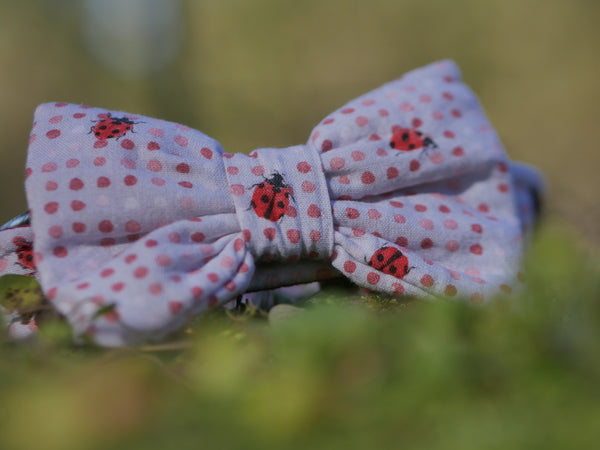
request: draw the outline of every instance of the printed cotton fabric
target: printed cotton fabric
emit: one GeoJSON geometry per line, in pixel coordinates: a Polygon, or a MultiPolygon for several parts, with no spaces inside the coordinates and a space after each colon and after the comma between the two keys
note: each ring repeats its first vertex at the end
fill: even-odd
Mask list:
{"type": "Polygon", "coordinates": [[[524,240],[534,222],[536,199],[542,189],[541,177],[532,168],[509,162],[501,143],[473,93],[462,81],[455,63],[443,60],[412,72],[346,104],[318,124],[305,144],[283,149],[257,149],[248,154],[227,154],[216,140],[186,126],[132,114],[64,103],[43,104],[37,108],[29,145],[26,186],[32,226],[0,231],[3,273],[29,273],[37,276],[47,296],[72,325],[76,336],[86,335],[102,345],[116,346],[160,339],[184,325],[191,316],[215,305],[225,304],[243,293],[344,276],[360,286],[384,293],[429,298],[460,298],[480,303],[518,283],[524,240]],[[24,264],[18,253],[24,242],[32,242],[35,267],[24,264]],[[108,305],[113,307],[104,315],[96,312],[108,305]]]}

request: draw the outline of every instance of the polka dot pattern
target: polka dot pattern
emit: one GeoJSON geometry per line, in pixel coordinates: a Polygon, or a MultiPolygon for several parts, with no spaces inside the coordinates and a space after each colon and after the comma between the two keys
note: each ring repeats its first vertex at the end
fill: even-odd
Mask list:
{"type": "MultiPolygon", "coordinates": [[[[38,107],[30,139],[26,176],[27,199],[34,219],[28,233],[35,238],[33,254],[47,295],[74,327],[76,335],[88,335],[102,345],[115,346],[159,339],[182,326],[191,315],[227,301],[248,290],[263,289],[343,275],[367,289],[397,295],[465,299],[475,304],[515,289],[524,232],[533,224],[534,210],[529,187],[541,188],[534,173],[508,163],[501,144],[472,93],[460,80],[460,74],[452,62],[443,61],[412,72],[353,101],[326,117],[309,135],[308,144],[284,149],[259,149],[247,154],[225,154],[219,143],[205,135],[181,125],[120,112],[66,104],[46,104],[38,107]],[[115,305],[111,312],[97,317],[97,311],[109,302],[115,305]]],[[[0,231],[0,273],[24,271],[16,244],[9,244],[5,237],[22,231],[0,231]]]]}

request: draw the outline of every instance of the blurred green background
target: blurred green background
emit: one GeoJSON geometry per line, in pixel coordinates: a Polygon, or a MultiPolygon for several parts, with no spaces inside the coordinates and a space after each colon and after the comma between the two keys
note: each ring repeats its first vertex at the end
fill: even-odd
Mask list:
{"type": "Polygon", "coordinates": [[[7,220],[26,208],[22,184],[28,133],[35,105],[49,101],[82,103],[177,121],[199,129],[220,141],[227,150],[247,152],[260,146],[285,146],[305,142],[313,126],[341,104],[408,71],[438,59],[451,58],[460,64],[465,80],[476,91],[512,158],[538,165],[546,175],[551,189],[548,204],[549,220],[564,222],[593,249],[599,247],[600,193],[600,153],[594,142],[600,95],[600,2],[593,0],[372,0],[368,1],[346,0],[182,0],[84,0],[0,0],[0,134],[4,143],[0,149],[0,221],[7,220]]]}

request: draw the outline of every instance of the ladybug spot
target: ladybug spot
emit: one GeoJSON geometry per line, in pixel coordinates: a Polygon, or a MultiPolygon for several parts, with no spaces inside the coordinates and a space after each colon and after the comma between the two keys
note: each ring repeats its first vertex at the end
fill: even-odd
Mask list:
{"type": "Polygon", "coordinates": [[[415,144],[411,144],[413,143],[409,144],[409,149],[411,149],[411,150],[415,148],[415,144]]]}
{"type": "Polygon", "coordinates": [[[390,142],[390,147],[393,148],[395,148],[395,142],[393,141],[390,142]]]}
{"type": "Polygon", "coordinates": [[[126,127],[127,130],[131,130],[132,127],[130,125],[126,127]]]}
{"type": "Polygon", "coordinates": [[[395,266],[394,265],[390,265],[389,268],[389,270],[391,274],[395,274],[397,270],[395,266]]]}
{"type": "Polygon", "coordinates": [[[264,187],[264,183],[261,183],[257,186],[261,189],[265,188],[264,187]]]}
{"type": "Polygon", "coordinates": [[[98,127],[100,128],[98,129],[104,130],[108,127],[106,125],[102,125],[98,127]]]}
{"type": "Polygon", "coordinates": [[[109,137],[109,139],[114,137],[114,135],[113,134],[109,134],[107,137],[108,139],[109,137]]]}
{"type": "Polygon", "coordinates": [[[99,132],[95,132],[95,136],[100,136],[101,133],[98,131],[99,132]]]}
{"type": "Polygon", "coordinates": [[[262,195],[261,197],[261,201],[264,203],[269,203],[269,197],[266,195],[262,195]]]}
{"type": "Polygon", "coordinates": [[[251,202],[250,203],[252,208],[256,208],[257,205],[256,204],[253,199],[252,201],[251,199],[251,202]]]}
{"type": "Polygon", "coordinates": [[[378,261],[383,261],[384,257],[383,254],[379,253],[376,257],[378,261]]]}
{"type": "Polygon", "coordinates": [[[409,134],[406,132],[404,132],[401,136],[402,140],[405,142],[407,142],[409,138],[409,134]]]}
{"type": "Polygon", "coordinates": [[[280,208],[284,208],[285,206],[284,202],[280,201],[277,203],[277,207],[280,208]]]}
{"type": "Polygon", "coordinates": [[[117,134],[119,133],[119,129],[117,128],[116,128],[112,130],[112,134],[117,134]]]}

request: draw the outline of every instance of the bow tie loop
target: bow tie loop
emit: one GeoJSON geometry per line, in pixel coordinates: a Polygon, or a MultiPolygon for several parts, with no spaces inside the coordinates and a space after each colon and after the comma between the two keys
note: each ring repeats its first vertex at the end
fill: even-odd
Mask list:
{"type": "Polygon", "coordinates": [[[315,259],[329,259],[332,253],[334,243],[331,204],[327,183],[319,155],[312,145],[302,145],[283,149],[257,149],[249,156],[243,154],[225,155],[224,161],[230,190],[237,215],[246,244],[257,260],[294,262],[304,258],[315,259]]]}

